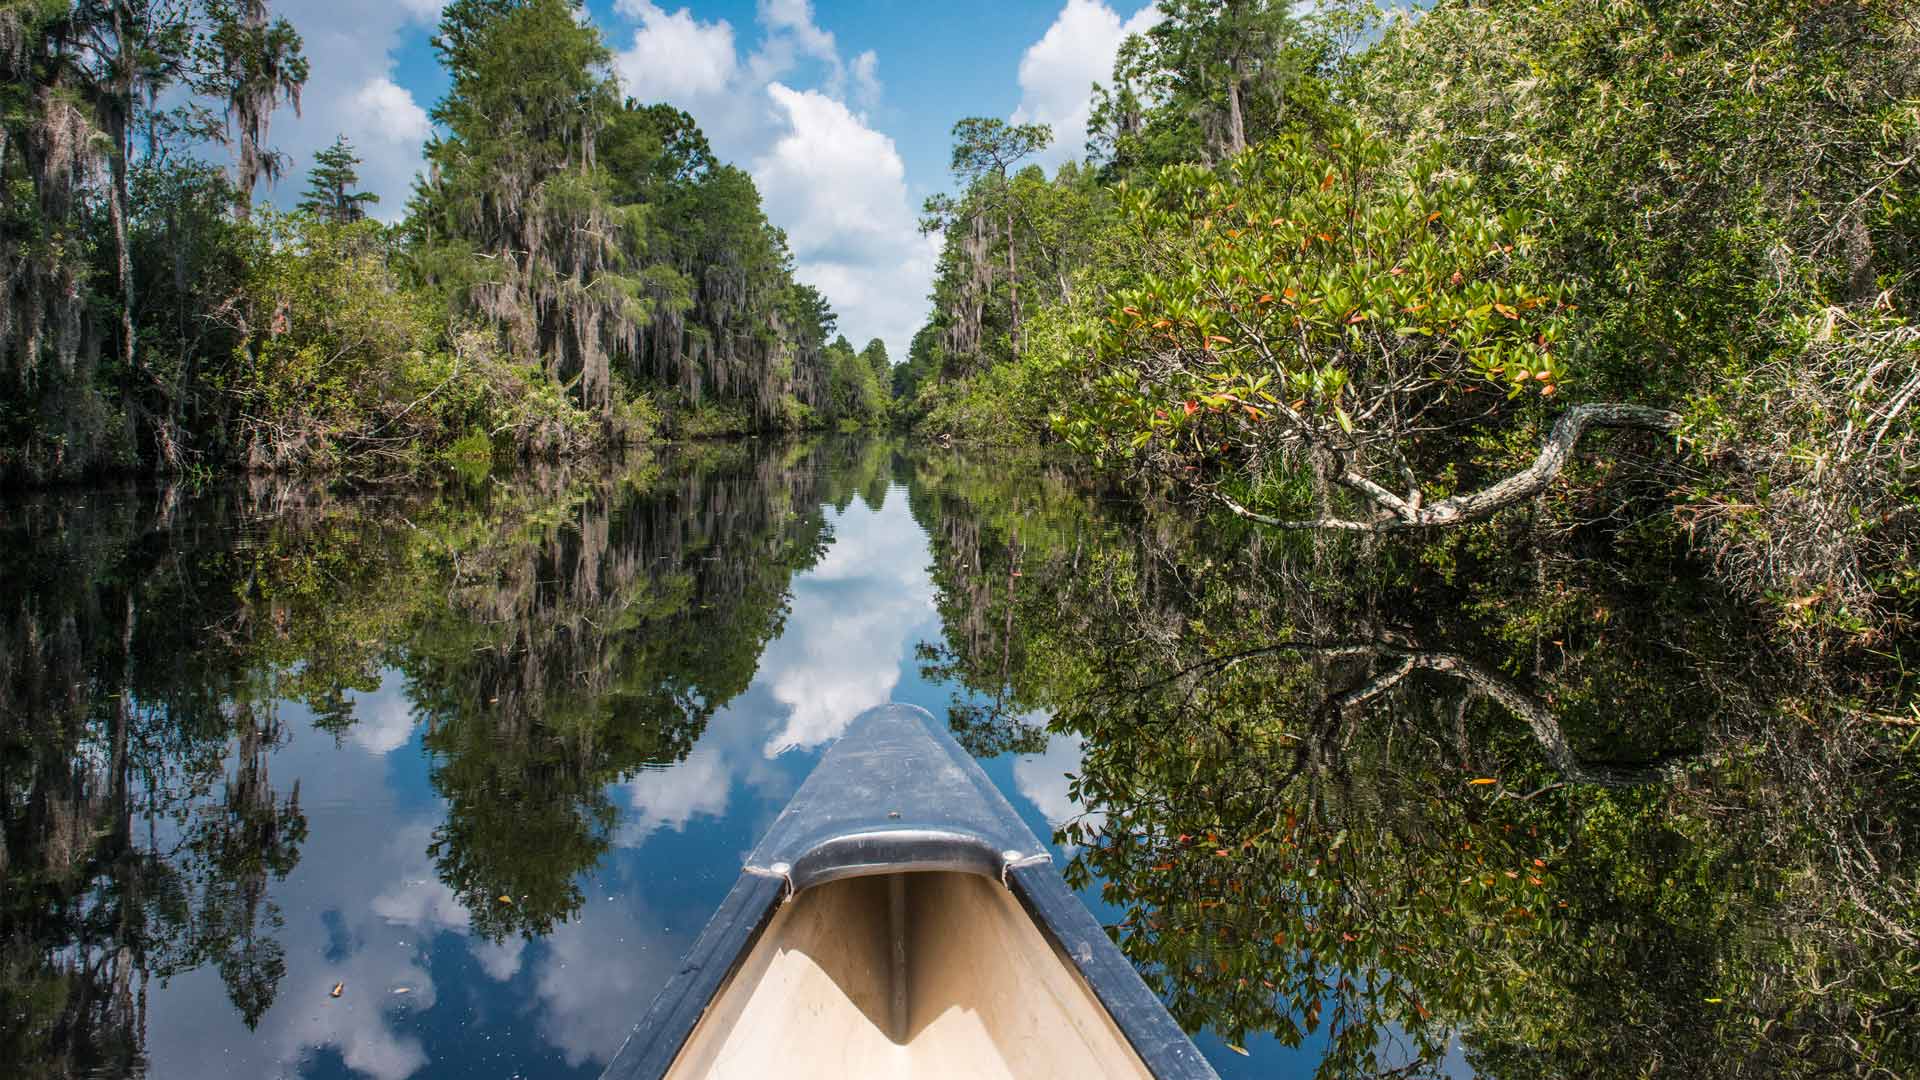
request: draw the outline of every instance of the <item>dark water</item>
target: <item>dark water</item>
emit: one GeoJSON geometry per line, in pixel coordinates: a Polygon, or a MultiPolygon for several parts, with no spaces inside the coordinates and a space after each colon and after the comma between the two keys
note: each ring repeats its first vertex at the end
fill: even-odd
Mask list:
{"type": "Polygon", "coordinates": [[[1750,612],[1714,591],[1658,537],[1622,528],[1524,546],[1497,530],[1406,548],[1278,539],[1094,494],[1054,466],[869,441],[698,447],[636,460],[609,474],[563,469],[429,491],[348,493],[285,483],[14,499],[0,507],[0,806],[4,818],[0,1062],[8,1076],[595,1076],[729,886],[742,856],[853,714],[892,699],[945,715],[1082,891],[1225,1076],[1585,1076],[1903,1073],[1916,1059],[1915,747],[1902,728],[1850,735],[1767,645],[1750,612]]]}

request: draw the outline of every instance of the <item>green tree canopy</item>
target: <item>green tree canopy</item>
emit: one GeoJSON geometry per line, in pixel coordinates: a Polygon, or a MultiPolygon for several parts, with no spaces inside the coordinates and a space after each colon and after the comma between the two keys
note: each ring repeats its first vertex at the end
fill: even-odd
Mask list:
{"type": "Polygon", "coordinates": [[[1122,175],[1187,161],[1217,162],[1308,120],[1324,109],[1325,85],[1311,77],[1322,66],[1326,45],[1296,19],[1293,5],[1275,0],[1160,0],[1160,20],[1146,32],[1128,37],[1119,48],[1110,86],[1094,88],[1089,123],[1088,153],[1122,175]]]}
{"type": "Polygon", "coordinates": [[[871,368],[881,387],[891,392],[893,370],[893,365],[889,359],[884,342],[879,337],[870,340],[861,352],[861,357],[871,368]]]}
{"type": "Polygon", "coordinates": [[[350,141],[342,133],[331,146],[316,153],[313,165],[309,171],[308,189],[298,207],[335,224],[349,224],[365,218],[368,207],[379,202],[378,194],[356,190],[359,182],[358,170],[361,160],[350,141]]]}

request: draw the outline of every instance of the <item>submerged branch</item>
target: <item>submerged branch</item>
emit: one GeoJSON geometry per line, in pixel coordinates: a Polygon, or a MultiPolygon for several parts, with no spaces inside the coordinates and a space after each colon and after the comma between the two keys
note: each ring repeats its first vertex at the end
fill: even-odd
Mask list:
{"type": "Polygon", "coordinates": [[[1546,703],[1488,667],[1456,652],[1422,649],[1386,640],[1359,642],[1288,640],[1260,648],[1214,657],[1126,691],[1133,694],[1147,693],[1185,678],[1216,675],[1249,659],[1283,653],[1310,655],[1322,659],[1368,655],[1394,661],[1391,666],[1372,675],[1358,685],[1328,698],[1323,707],[1330,714],[1342,715],[1364,706],[1401,683],[1417,669],[1457,676],[1471,687],[1470,693],[1490,699],[1526,723],[1549,764],[1568,783],[1615,787],[1674,782],[1682,777],[1698,754],[1684,754],[1645,764],[1620,764],[1584,761],[1575,753],[1557,716],[1546,703]]]}
{"type": "Polygon", "coordinates": [[[1446,651],[1410,649],[1382,641],[1374,649],[1380,656],[1397,658],[1397,663],[1359,686],[1329,699],[1328,706],[1341,712],[1363,705],[1395,686],[1415,670],[1427,670],[1459,677],[1479,694],[1489,698],[1526,723],[1548,762],[1568,782],[1601,786],[1626,786],[1672,782],[1684,775],[1691,756],[1681,756],[1649,764],[1623,765],[1582,761],[1575,753],[1557,717],[1545,703],[1489,668],[1462,655],[1446,651]]]}
{"type": "Polygon", "coordinates": [[[1691,754],[1644,765],[1620,765],[1584,762],[1575,755],[1557,718],[1547,705],[1495,672],[1463,656],[1444,652],[1412,654],[1413,666],[1457,676],[1526,722],[1552,767],[1570,782],[1602,786],[1625,786],[1673,782],[1685,775],[1691,754]]]}

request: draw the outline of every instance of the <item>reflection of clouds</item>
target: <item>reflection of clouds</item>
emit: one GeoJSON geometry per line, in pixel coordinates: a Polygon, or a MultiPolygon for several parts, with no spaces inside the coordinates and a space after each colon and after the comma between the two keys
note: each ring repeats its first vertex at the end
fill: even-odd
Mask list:
{"type": "Polygon", "coordinates": [[[762,752],[770,758],[790,749],[816,747],[836,738],[862,709],[888,702],[898,681],[900,660],[914,629],[934,613],[932,583],[926,567],[926,541],[904,500],[895,500],[878,511],[855,510],[833,516],[835,541],[818,566],[795,582],[791,630],[767,649],[759,672],[776,701],[791,708],[783,728],[768,739],[762,752]]]}
{"type": "Polygon", "coordinates": [[[884,583],[907,588],[928,580],[926,570],[926,538],[903,505],[886,506],[883,499],[882,509],[871,512],[851,503],[846,513],[827,512],[833,524],[833,544],[817,563],[800,578],[800,582],[845,582],[884,583]]]}
{"type": "Polygon", "coordinates": [[[625,816],[616,833],[615,842],[623,846],[636,846],[652,833],[662,827],[681,832],[695,816],[722,816],[727,809],[731,782],[729,771],[718,748],[702,743],[682,762],[663,769],[647,769],[619,786],[626,791],[632,812],[625,816]]]}
{"type": "Polygon", "coordinates": [[[316,1049],[335,1048],[349,1068],[379,1080],[404,1080],[429,1063],[421,1040],[398,1032],[390,1014],[397,1009],[429,1009],[435,1001],[435,987],[414,951],[362,949],[338,963],[324,963],[316,935],[304,935],[291,928],[281,936],[287,947],[287,973],[280,983],[275,1003],[251,1033],[228,1001],[217,972],[205,967],[171,983],[149,1002],[148,1049],[155,1076],[275,1076],[295,1074],[316,1049]],[[345,984],[341,998],[331,998],[328,993],[335,983],[345,984]],[[404,985],[411,992],[401,996],[392,992],[404,985]]]}
{"type": "MultiPolygon", "coordinates": [[[[294,739],[273,758],[273,774],[284,790],[297,780],[310,829],[298,866],[272,890],[285,922],[273,935],[283,944],[286,967],[273,1005],[248,1032],[214,970],[205,967],[176,980],[149,1003],[148,1050],[158,1076],[261,1076],[293,1074],[319,1050],[333,1049],[354,1072],[381,1080],[403,1080],[430,1064],[423,1042],[408,1032],[405,1014],[433,1008],[437,991],[426,965],[431,939],[436,933],[464,931],[467,915],[437,878],[426,849],[439,809],[409,818],[401,815],[386,770],[356,754],[343,755],[330,738],[305,737],[296,719],[294,739]],[[335,983],[345,984],[341,998],[328,996],[335,983]]],[[[361,731],[383,729],[382,719],[397,715],[410,727],[398,676],[390,673],[381,691],[357,697],[354,742],[380,753],[383,739],[361,740],[361,731]]],[[[283,706],[290,721],[299,715],[298,706],[283,706]]]]}
{"type": "MultiPolygon", "coordinates": [[[[409,783],[367,757],[337,749],[331,739],[302,736],[297,705],[282,706],[297,734],[273,760],[274,779],[285,789],[297,780],[311,829],[297,866],[272,892],[285,918],[275,935],[284,947],[286,967],[275,1001],[253,1032],[246,1029],[214,970],[205,967],[178,978],[149,1002],[148,1047],[156,1076],[263,1076],[296,1074],[317,1052],[332,1050],[356,1074],[380,1080],[404,1080],[432,1066],[424,1041],[413,1033],[416,1015],[436,1007],[437,989],[428,963],[442,934],[467,935],[471,915],[437,873],[427,849],[444,810],[437,800],[417,810],[404,810],[396,785],[409,783]],[[341,998],[328,996],[335,983],[345,984],[341,998]]],[[[411,743],[415,727],[399,673],[388,672],[378,691],[354,696],[356,722],[346,741],[373,754],[384,755],[411,743]]],[[[510,980],[522,966],[527,943],[515,938],[499,944],[467,938],[475,963],[494,981],[510,980]]],[[[425,760],[402,755],[398,760],[424,784],[425,760]]]]}
{"type": "MultiPolygon", "coordinates": [[[[1420,1058],[1416,1043],[1398,1023],[1389,1022],[1382,1025],[1378,1031],[1373,1051],[1378,1057],[1382,1073],[1405,1069],[1420,1058]]],[[[1435,1075],[1451,1080],[1474,1080],[1478,1073],[1467,1059],[1465,1046],[1460,1031],[1445,1032],[1445,1045],[1440,1060],[1431,1065],[1435,1075]]]]}
{"type": "Polygon", "coordinates": [[[1090,828],[1097,829],[1104,823],[1104,813],[1098,811],[1083,813],[1082,807],[1069,796],[1069,774],[1077,775],[1081,767],[1084,749],[1083,743],[1077,738],[1056,736],[1051,738],[1045,751],[1036,755],[1026,755],[1015,758],[1012,771],[1016,789],[1034,804],[1048,823],[1056,828],[1077,818],[1090,828]]]}
{"type": "Polygon", "coordinates": [[[514,936],[499,942],[493,942],[482,939],[472,942],[470,947],[475,959],[490,978],[497,982],[508,982],[520,969],[527,942],[524,937],[514,936]]]}
{"type": "Polygon", "coordinates": [[[793,790],[800,762],[768,753],[830,742],[861,709],[890,700],[913,642],[937,619],[924,537],[901,497],[874,511],[857,501],[833,518],[836,541],[814,569],[796,578],[785,633],[768,647],[752,685],[715,715],[690,756],[674,767],[628,777],[611,794],[623,811],[607,885],[583,882],[585,908],[543,940],[488,942],[472,932],[471,915],[440,879],[428,849],[446,808],[430,787],[420,733],[401,673],[388,671],[379,690],[353,696],[355,724],[340,740],[309,736],[298,705],[282,706],[296,736],[273,757],[273,779],[285,792],[297,779],[310,830],[297,867],[271,890],[285,917],[276,932],[287,963],[275,1003],[249,1032],[211,966],[179,974],[150,998],[147,1042],[155,1076],[292,1076],[335,1057],[356,1074],[382,1080],[471,1072],[478,1044],[506,1032],[553,1049],[528,1048],[576,1067],[608,1058],[666,980],[708,911],[682,912],[675,906],[688,878],[737,870],[737,859],[793,790]],[[723,838],[710,859],[679,849],[664,860],[633,849],[669,830],[723,838]],[[467,1034],[449,1043],[424,1035],[451,1022],[467,1034]],[[346,984],[341,998],[327,995],[336,982],[346,984]]]}
{"type": "Polygon", "coordinates": [[[427,1065],[429,1060],[419,1039],[393,1031],[388,1014],[400,1008],[428,1010],[435,1002],[435,988],[416,952],[381,949],[359,951],[340,964],[326,966],[295,986],[283,986],[284,1005],[278,1004],[271,1014],[292,1020],[269,1036],[281,1064],[297,1062],[313,1049],[332,1047],[338,1050],[347,1067],[380,1080],[402,1080],[427,1065]],[[345,984],[341,999],[327,996],[334,983],[345,984]],[[400,986],[410,989],[406,996],[393,993],[400,986]]]}
{"type": "Polygon", "coordinates": [[[430,1063],[419,1039],[396,1032],[389,1014],[401,1009],[427,1010],[436,1002],[436,989],[423,963],[430,935],[440,932],[465,932],[471,918],[449,887],[436,878],[426,852],[433,827],[422,821],[388,832],[385,841],[370,843],[357,860],[395,873],[379,890],[328,890],[333,896],[345,898],[340,909],[353,940],[346,958],[298,981],[297,995],[314,999],[318,1007],[298,1008],[308,1001],[295,1001],[291,1025],[275,1036],[281,1062],[297,1061],[318,1047],[336,1047],[348,1067],[381,1080],[402,1080],[430,1063]],[[347,986],[340,1000],[324,996],[336,981],[347,986]],[[362,910],[350,898],[374,893],[362,910]]]}
{"type": "Polygon", "coordinates": [[[417,865],[418,873],[390,885],[375,896],[370,905],[372,912],[391,925],[427,930],[449,930],[465,932],[470,924],[470,914],[451,888],[435,876],[431,865],[425,863],[423,854],[432,840],[432,826],[421,823],[400,830],[390,846],[400,859],[417,865]]]}
{"type": "Polygon", "coordinates": [[[407,744],[411,739],[414,727],[414,719],[411,704],[403,697],[397,684],[392,686],[384,685],[371,695],[355,695],[355,722],[346,736],[352,743],[376,755],[385,755],[407,744]]]}
{"type": "Polygon", "coordinates": [[[546,939],[540,962],[536,966],[536,993],[545,1009],[539,1024],[542,1036],[563,1053],[568,1066],[607,1062],[677,966],[680,952],[688,943],[644,928],[659,925],[640,903],[595,904],[590,917],[558,927],[546,939]],[[609,956],[616,948],[623,956],[609,956]]]}
{"type": "MultiPolygon", "coordinates": [[[[615,786],[626,807],[614,838],[621,848],[638,848],[663,830],[695,832],[734,824],[713,820],[750,818],[768,804],[769,820],[797,782],[786,764],[771,761],[781,750],[816,746],[837,736],[860,710],[890,700],[904,654],[935,612],[925,539],[903,499],[891,499],[877,512],[855,502],[843,514],[827,509],[835,541],[814,568],[795,578],[785,632],[766,649],[749,688],[715,714],[687,759],[669,768],[642,772],[615,786]]],[[[672,973],[691,937],[661,932],[661,920],[629,893],[616,901],[591,888],[583,919],[554,929],[529,963],[538,999],[540,1036],[561,1050],[570,1066],[607,1061],[672,973]]],[[[766,821],[747,825],[756,838],[766,821]]]]}
{"type": "MultiPolygon", "coordinates": [[[[784,763],[763,757],[761,748],[771,724],[786,710],[759,681],[714,714],[686,761],[667,768],[650,768],[610,788],[613,798],[626,808],[612,836],[617,848],[638,848],[663,831],[698,833],[716,827],[726,830],[734,820],[755,815],[772,803],[764,816],[768,822],[798,784],[784,763]]],[[[730,872],[737,864],[724,867],[730,872]]]]}
{"type": "MultiPolygon", "coordinates": [[[[816,747],[837,738],[855,716],[868,707],[887,703],[898,680],[900,640],[905,630],[921,621],[924,608],[898,595],[872,597],[858,610],[809,618],[809,632],[797,655],[770,681],[775,700],[792,708],[783,728],[766,742],[764,752],[769,758],[791,749],[816,747]]],[[[804,602],[795,601],[797,615],[804,602]]]]}

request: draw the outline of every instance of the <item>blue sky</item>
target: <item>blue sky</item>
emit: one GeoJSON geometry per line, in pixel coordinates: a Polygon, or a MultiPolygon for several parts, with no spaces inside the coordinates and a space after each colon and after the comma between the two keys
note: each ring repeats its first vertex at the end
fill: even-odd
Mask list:
{"type": "MultiPolygon", "coordinates": [[[[1105,78],[1124,33],[1147,28],[1154,16],[1149,0],[1050,0],[961,3],[897,3],[880,0],[697,0],[687,5],[651,0],[589,0],[588,11],[616,55],[615,68],[630,95],[671,102],[695,115],[720,155],[754,174],[773,222],[787,229],[801,278],[825,291],[855,343],[880,336],[898,359],[924,315],[937,244],[915,230],[920,202],[948,185],[949,130],[956,120],[974,114],[1050,122],[1059,138],[1044,160],[1049,166],[1080,152],[1089,84],[1105,78]]],[[[295,161],[276,198],[291,201],[314,151],[345,132],[365,158],[363,181],[383,199],[377,210],[390,219],[401,212],[429,127],[426,112],[446,87],[429,44],[440,0],[282,0],[275,6],[302,32],[312,67],[301,117],[284,112],[274,121],[272,141],[295,161]]]]}

